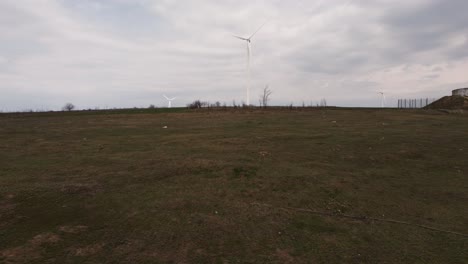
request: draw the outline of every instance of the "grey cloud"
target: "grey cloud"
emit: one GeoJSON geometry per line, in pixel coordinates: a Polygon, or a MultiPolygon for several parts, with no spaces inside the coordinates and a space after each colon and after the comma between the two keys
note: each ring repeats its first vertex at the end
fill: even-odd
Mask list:
{"type": "Polygon", "coordinates": [[[430,80],[438,78],[440,75],[438,74],[429,74],[431,75],[427,75],[423,76],[423,78],[421,79],[426,80],[430,80]]]}
{"type": "Polygon", "coordinates": [[[437,0],[410,7],[403,5],[386,6],[382,4],[369,4],[368,8],[364,4],[357,2],[360,8],[359,15],[346,18],[346,20],[334,21],[330,26],[338,29],[333,33],[337,35],[337,39],[326,39],[321,43],[312,43],[294,51],[291,61],[296,62],[301,70],[312,72],[330,74],[343,74],[354,73],[360,70],[366,70],[373,67],[377,68],[405,63],[432,63],[439,60],[460,60],[468,56],[468,16],[464,13],[468,8],[468,2],[460,0],[448,1],[437,0]],[[455,46],[451,42],[454,37],[464,38],[464,42],[455,46]],[[425,52],[429,52],[423,56],[418,56],[425,52]]]}
{"type": "Polygon", "coordinates": [[[15,59],[19,57],[29,56],[45,50],[46,48],[39,40],[40,35],[45,33],[41,27],[42,21],[36,17],[32,16],[26,12],[6,1],[0,3],[0,55],[9,59],[15,59]]]}
{"type": "Polygon", "coordinates": [[[393,9],[389,13],[385,15],[383,21],[387,24],[396,27],[396,28],[409,30],[416,28],[422,31],[428,31],[441,34],[446,34],[452,32],[455,30],[459,31],[468,28],[466,12],[468,8],[468,2],[461,0],[452,0],[448,1],[440,0],[434,0],[415,8],[406,8],[402,7],[393,9]]]}
{"type": "Polygon", "coordinates": [[[448,47],[452,38],[459,36],[467,36],[468,26],[468,16],[465,14],[468,9],[468,2],[463,0],[453,0],[449,1],[439,0],[435,0],[416,8],[398,8],[388,13],[382,18],[382,22],[391,37],[397,40],[402,54],[410,55],[424,51],[432,51],[440,53],[441,56],[446,56],[449,58],[459,59],[468,55],[466,52],[459,52],[466,49],[466,39],[463,46],[459,47],[448,47]]]}
{"type": "Polygon", "coordinates": [[[395,94],[413,92],[398,87],[415,87],[419,93],[442,87],[449,77],[453,83],[467,81],[460,69],[468,68],[467,25],[463,12],[467,5],[462,1],[421,0],[415,1],[354,0],[302,1],[291,2],[262,0],[256,1],[213,0],[195,1],[117,0],[113,1],[33,0],[4,0],[0,4],[0,108],[5,107],[22,109],[30,105],[47,104],[52,108],[61,106],[62,102],[74,100],[79,107],[148,105],[155,102],[162,104],[160,94],[169,93],[182,98],[178,103],[182,105],[193,99],[228,101],[243,101],[245,86],[245,44],[232,38],[231,34],[248,35],[264,22],[269,21],[252,43],[253,97],[267,83],[274,91],[273,103],[287,103],[297,101],[318,101],[322,98],[329,98],[336,104],[367,104],[374,99],[373,90],[392,89],[395,94]],[[431,70],[441,67],[436,73],[431,70]],[[440,77],[431,78],[435,73],[440,77]]]}

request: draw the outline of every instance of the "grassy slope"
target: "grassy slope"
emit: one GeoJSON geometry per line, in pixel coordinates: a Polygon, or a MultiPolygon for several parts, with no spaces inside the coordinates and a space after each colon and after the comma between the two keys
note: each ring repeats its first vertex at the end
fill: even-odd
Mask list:
{"type": "Polygon", "coordinates": [[[468,156],[468,116],[419,111],[341,110],[285,111],[267,111],[85,114],[67,113],[16,115],[0,115],[0,261],[70,263],[181,263],[262,263],[465,263],[468,258],[468,239],[458,236],[430,231],[414,227],[375,222],[365,222],[319,216],[301,212],[279,210],[278,207],[299,207],[329,212],[397,219],[461,232],[468,233],[468,181],[466,163],[468,156]],[[272,204],[273,208],[258,206],[254,202],[272,204]]]}

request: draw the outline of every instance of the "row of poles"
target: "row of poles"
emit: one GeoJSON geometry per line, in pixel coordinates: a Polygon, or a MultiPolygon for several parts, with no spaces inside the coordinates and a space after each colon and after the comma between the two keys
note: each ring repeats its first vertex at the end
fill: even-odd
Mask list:
{"type": "Polygon", "coordinates": [[[398,102],[398,108],[423,108],[428,105],[434,102],[437,99],[429,98],[421,98],[419,99],[399,99],[398,102]]]}

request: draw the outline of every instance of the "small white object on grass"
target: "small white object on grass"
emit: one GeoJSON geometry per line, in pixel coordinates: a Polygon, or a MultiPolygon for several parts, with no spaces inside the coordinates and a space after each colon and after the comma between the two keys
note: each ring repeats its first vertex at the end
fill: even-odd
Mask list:
{"type": "Polygon", "coordinates": [[[163,129],[167,129],[169,127],[165,126],[164,125],[163,129]]]}

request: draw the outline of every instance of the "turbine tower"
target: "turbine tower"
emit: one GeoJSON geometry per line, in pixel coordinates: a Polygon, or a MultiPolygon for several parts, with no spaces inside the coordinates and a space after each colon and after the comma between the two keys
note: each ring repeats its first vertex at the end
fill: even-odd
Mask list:
{"type": "Polygon", "coordinates": [[[250,85],[251,73],[250,69],[251,53],[251,40],[266,23],[266,21],[262,26],[257,29],[250,37],[246,38],[234,35],[234,37],[244,41],[246,41],[247,47],[247,66],[246,72],[247,76],[246,89],[246,104],[249,105],[250,105],[250,85]]]}
{"type": "Polygon", "coordinates": [[[381,107],[384,108],[386,103],[386,100],[385,95],[383,91],[377,93],[381,94],[381,107]]]}
{"type": "Polygon", "coordinates": [[[171,108],[172,106],[172,104],[171,104],[174,99],[176,99],[176,97],[172,98],[169,98],[165,95],[163,95],[168,102],[168,108],[171,108]]]}

